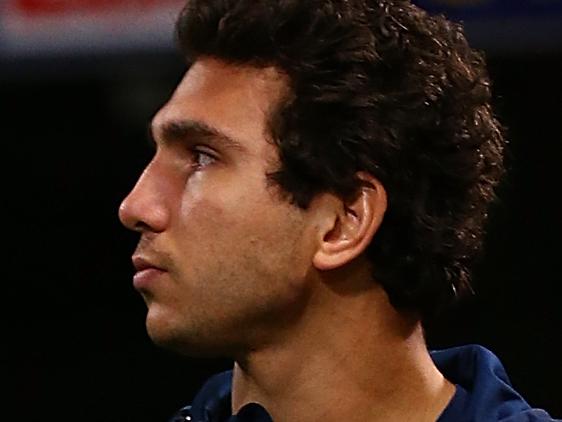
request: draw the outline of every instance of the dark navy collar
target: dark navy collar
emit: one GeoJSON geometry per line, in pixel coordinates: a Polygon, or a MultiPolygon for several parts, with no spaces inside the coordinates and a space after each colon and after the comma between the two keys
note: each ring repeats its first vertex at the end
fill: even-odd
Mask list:
{"type": "Polygon", "coordinates": [[[244,405],[236,415],[231,415],[231,397],[232,371],[228,371],[214,375],[209,379],[198,393],[191,405],[180,410],[170,422],[273,422],[269,414],[261,405],[255,403],[251,403],[244,405]]]}

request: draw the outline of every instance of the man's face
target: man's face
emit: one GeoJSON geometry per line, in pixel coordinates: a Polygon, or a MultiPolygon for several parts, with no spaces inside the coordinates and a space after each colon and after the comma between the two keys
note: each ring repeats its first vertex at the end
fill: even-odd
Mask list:
{"type": "Polygon", "coordinates": [[[135,277],[135,286],[143,296],[148,308],[146,324],[149,334],[156,343],[190,354],[232,354],[271,340],[274,333],[281,333],[302,310],[309,293],[305,281],[311,269],[311,260],[314,253],[312,220],[308,214],[285,201],[267,180],[266,174],[279,166],[276,149],[268,140],[267,118],[272,108],[278,103],[286,86],[284,79],[272,68],[237,67],[207,58],[196,62],[187,73],[170,100],[155,116],[152,126],[157,149],[155,155],[120,208],[120,219],[127,227],[141,232],[141,238],[134,256],[135,265],[142,270],[135,277]]]}

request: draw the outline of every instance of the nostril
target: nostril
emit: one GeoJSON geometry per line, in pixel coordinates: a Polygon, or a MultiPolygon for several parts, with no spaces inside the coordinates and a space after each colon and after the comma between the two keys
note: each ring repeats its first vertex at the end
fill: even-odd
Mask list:
{"type": "Polygon", "coordinates": [[[142,221],[138,221],[132,226],[132,230],[139,232],[143,232],[152,231],[151,227],[146,223],[142,221]]]}

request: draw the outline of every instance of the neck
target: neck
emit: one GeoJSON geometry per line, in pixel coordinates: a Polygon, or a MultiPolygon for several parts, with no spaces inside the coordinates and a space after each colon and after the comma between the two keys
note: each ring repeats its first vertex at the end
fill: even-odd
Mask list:
{"type": "Polygon", "coordinates": [[[253,350],[236,361],[233,380],[232,403],[234,414],[247,403],[254,402],[265,406],[275,422],[301,421],[305,422],[358,421],[436,421],[454,394],[454,386],[445,379],[432,362],[426,347],[420,322],[399,313],[391,306],[385,293],[380,287],[374,286],[366,291],[345,294],[329,289],[319,294],[306,315],[281,338],[253,350]]]}

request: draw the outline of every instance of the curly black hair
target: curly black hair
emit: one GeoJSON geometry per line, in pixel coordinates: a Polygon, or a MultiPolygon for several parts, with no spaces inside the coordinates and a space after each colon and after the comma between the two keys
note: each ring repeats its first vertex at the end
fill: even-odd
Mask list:
{"type": "Polygon", "coordinates": [[[481,247],[489,205],[495,196],[494,191],[504,171],[503,156],[505,141],[502,128],[492,113],[490,83],[482,54],[470,48],[460,25],[449,21],[444,16],[432,16],[406,0],[189,0],[177,21],[177,38],[189,64],[204,56],[216,57],[230,63],[261,67],[275,66],[289,77],[291,94],[271,116],[271,132],[279,152],[281,167],[269,176],[296,205],[305,209],[316,194],[328,191],[347,199],[357,192],[362,182],[355,176],[360,170],[370,173],[384,185],[388,196],[388,208],[381,227],[365,253],[372,263],[374,279],[383,286],[395,308],[416,311],[422,319],[430,316],[470,289],[470,269],[481,247]]]}

